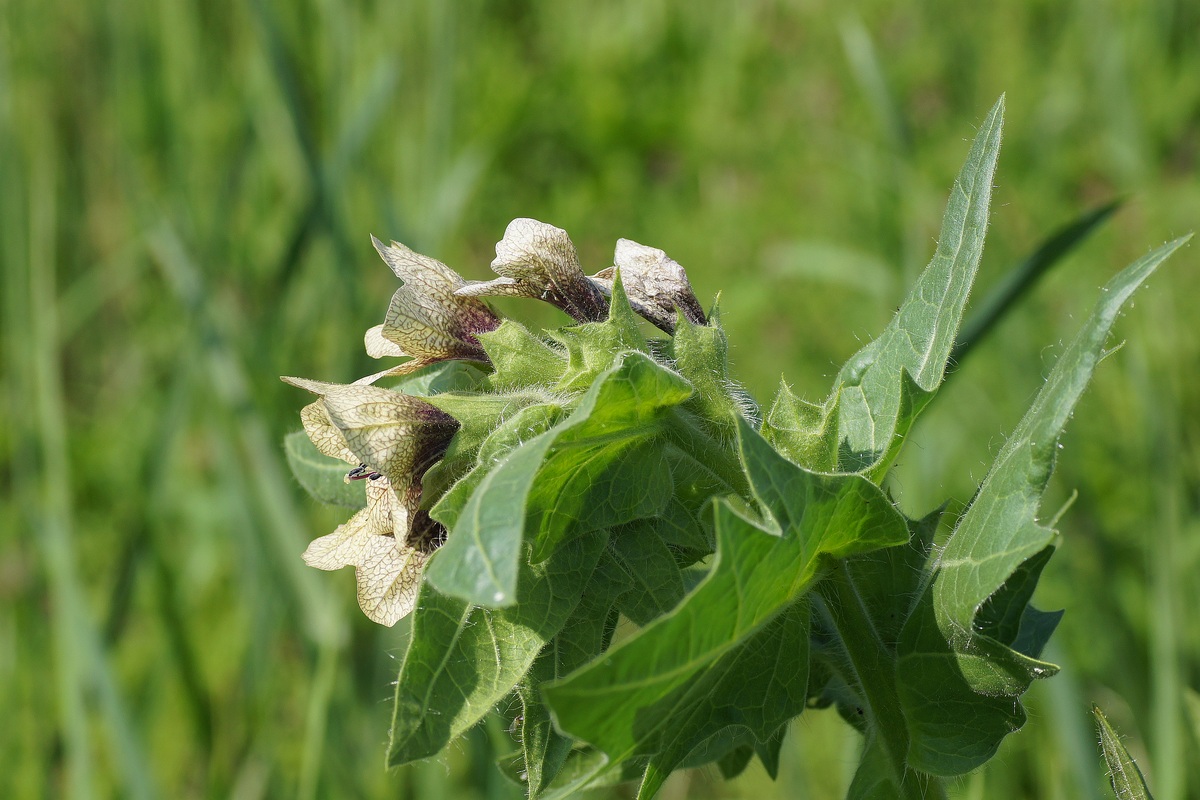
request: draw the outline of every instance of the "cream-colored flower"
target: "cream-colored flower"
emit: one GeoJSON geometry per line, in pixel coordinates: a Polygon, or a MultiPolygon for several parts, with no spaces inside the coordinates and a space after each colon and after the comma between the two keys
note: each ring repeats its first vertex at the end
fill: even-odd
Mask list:
{"type": "Polygon", "coordinates": [[[614,256],[614,266],[600,271],[590,279],[610,297],[615,273],[619,269],[623,287],[633,309],[657,327],[669,333],[674,333],[677,311],[694,324],[705,325],[707,320],[682,266],[667,256],[663,250],[646,246],[628,239],[618,239],[614,256]]]}
{"type": "Polygon", "coordinates": [[[324,570],[335,570],[348,566],[355,567],[358,603],[365,615],[374,622],[390,627],[413,610],[424,566],[432,551],[407,545],[396,531],[406,530],[409,513],[385,477],[380,477],[366,482],[367,505],[332,533],[312,541],[302,556],[307,565],[324,570]]]}
{"type": "Polygon", "coordinates": [[[559,228],[530,218],[517,218],[508,225],[503,238],[496,246],[496,257],[490,266],[500,277],[488,282],[469,282],[455,293],[463,297],[494,296],[514,296],[541,299],[557,306],[579,322],[593,322],[607,319],[608,305],[599,289],[584,275],[574,246],[566,232],[559,228]]]}
{"type": "Polygon", "coordinates": [[[319,569],[333,570],[348,566],[355,567],[360,608],[372,621],[391,626],[412,611],[426,560],[446,536],[444,528],[420,508],[423,474],[442,455],[459,424],[453,418],[420,399],[378,387],[336,384],[286,377],[284,381],[318,394],[320,399],[300,411],[304,429],[320,452],[358,466],[347,475],[347,480],[365,479],[367,505],[332,533],[314,540],[304,552],[304,562],[319,569]]]}
{"type": "Polygon", "coordinates": [[[360,380],[359,384],[369,384],[384,376],[407,374],[430,364],[453,359],[484,361],[488,360],[476,337],[499,326],[500,320],[486,304],[476,298],[455,294],[467,282],[442,262],[420,254],[397,242],[386,245],[372,236],[374,247],[403,284],[393,295],[383,324],[375,326],[367,331],[364,340],[367,353],[373,357],[411,357],[410,361],[360,380]]]}

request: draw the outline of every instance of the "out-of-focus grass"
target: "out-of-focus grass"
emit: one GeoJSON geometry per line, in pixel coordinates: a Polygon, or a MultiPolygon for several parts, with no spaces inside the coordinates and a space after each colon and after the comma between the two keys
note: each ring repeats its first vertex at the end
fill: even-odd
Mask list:
{"type": "MultiPolygon", "coordinates": [[[[405,632],[375,628],[353,609],[351,575],[306,572],[297,554],[340,516],[310,503],[283,471],[278,444],[304,400],[275,379],[281,373],[345,380],[369,371],[359,335],[383,315],[393,280],[369,247],[368,233],[399,239],[480,279],[508,219],[533,215],[569,230],[587,267],[607,266],[617,236],[661,247],[686,266],[701,296],[721,295],[737,373],[764,403],[782,373],[808,398],[822,397],[837,364],[881,327],[930,253],[948,187],[976,122],[999,93],[1008,92],[1009,115],[981,293],[1057,226],[1118,195],[1126,206],[978,347],[913,437],[894,487],[907,510],[924,511],[947,496],[962,504],[1105,277],[1155,243],[1195,228],[1200,217],[1200,7],[1185,2],[859,4],[852,17],[837,3],[554,3],[110,2],[10,0],[0,6],[0,244],[3,295],[0,460],[0,796],[519,797],[488,764],[513,744],[497,723],[475,731],[439,762],[383,771],[391,683],[405,632]]],[[[1194,251],[1185,251],[1142,292],[1118,333],[1130,341],[1102,370],[1067,434],[1053,491],[1080,496],[1061,523],[1064,544],[1045,576],[1041,605],[1070,608],[1055,642],[1067,674],[1033,689],[1031,721],[986,769],[960,783],[960,797],[1099,797],[1104,786],[1086,715],[1090,700],[1110,711],[1160,799],[1200,792],[1200,748],[1186,698],[1200,683],[1200,516],[1200,389],[1194,251]]],[[[794,724],[777,784],[756,767],[728,786],[703,773],[673,777],[664,797],[839,797],[853,768],[855,740],[827,713],[794,724]]],[[[558,322],[553,310],[511,305],[530,322],[558,322]]]]}

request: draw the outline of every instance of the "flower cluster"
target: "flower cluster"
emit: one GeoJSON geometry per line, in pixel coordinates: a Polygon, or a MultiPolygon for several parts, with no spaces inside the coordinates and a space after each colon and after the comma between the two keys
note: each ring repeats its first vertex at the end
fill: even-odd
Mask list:
{"type": "Polygon", "coordinates": [[[682,268],[662,251],[622,239],[617,244],[613,265],[588,278],[583,272],[574,246],[564,230],[532,219],[518,219],[509,224],[490,267],[501,277],[490,281],[467,281],[446,265],[393,241],[389,246],[372,237],[375,248],[402,283],[392,297],[383,323],[367,330],[364,339],[367,353],[375,358],[405,357],[409,360],[345,385],[286,377],[282,380],[319,396],[300,412],[304,429],[320,453],[352,465],[345,480],[365,482],[366,506],[332,533],[314,540],[303,555],[307,564],[325,570],[355,566],[360,608],[375,622],[391,626],[413,610],[422,573],[430,555],[445,539],[446,529],[427,513],[437,498],[424,497],[423,482],[427,471],[444,455],[460,424],[453,417],[421,398],[373,385],[382,378],[409,374],[430,365],[453,360],[490,364],[481,336],[499,328],[501,319],[480,297],[521,296],[547,300],[581,323],[604,321],[618,271],[632,308],[651,323],[669,333],[674,332],[678,315],[697,325],[707,321],[682,268]]]}

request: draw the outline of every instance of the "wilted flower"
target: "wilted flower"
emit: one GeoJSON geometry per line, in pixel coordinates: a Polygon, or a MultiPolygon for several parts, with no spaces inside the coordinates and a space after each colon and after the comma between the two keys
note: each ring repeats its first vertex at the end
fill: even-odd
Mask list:
{"type": "Polygon", "coordinates": [[[564,230],[530,218],[517,218],[508,224],[503,238],[496,246],[497,256],[490,267],[502,277],[486,282],[469,282],[455,293],[462,297],[491,296],[515,296],[542,299],[560,308],[579,322],[603,321],[607,316],[608,305],[599,289],[583,274],[574,245],[564,230]]]}
{"type": "Polygon", "coordinates": [[[391,626],[413,610],[424,563],[444,538],[445,530],[420,509],[421,481],[428,468],[441,457],[459,425],[453,418],[420,399],[378,387],[334,384],[286,377],[285,381],[320,395],[320,399],[301,410],[301,418],[306,432],[321,453],[357,466],[346,479],[365,479],[367,505],[332,533],[314,540],[303,554],[308,565],[327,570],[355,566],[360,607],[372,621],[391,626]]]}
{"type": "Polygon", "coordinates": [[[456,290],[466,285],[464,279],[443,263],[415,252],[398,242],[387,246],[373,236],[372,241],[379,254],[403,283],[392,297],[384,323],[366,331],[365,344],[368,354],[375,358],[409,356],[410,361],[360,380],[359,384],[369,384],[384,376],[406,374],[436,362],[453,359],[488,361],[476,335],[496,329],[501,321],[485,303],[473,297],[457,295],[456,290]]]}
{"type": "Polygon", "coordinates": [[[614,266],[600,271],[592,279],[606,295],[610,295],[615,274],[619,268],[624,289],[634,310],[655,325],[668,333],[674,333],[677,311],[694,324],[707,325],[707,319],[693,291],[684,269],[661,249],[649,247],[627,239],[619,239],[615,249],[614,266]]]}

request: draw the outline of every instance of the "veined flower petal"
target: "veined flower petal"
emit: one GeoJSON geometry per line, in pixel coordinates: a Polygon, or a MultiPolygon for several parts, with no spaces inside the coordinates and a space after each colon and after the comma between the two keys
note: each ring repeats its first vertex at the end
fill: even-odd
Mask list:
{"type": "Polygon", "coordinates": [[[302,555],[307,565],[324,570],[334,570],[349,566],[357,566],[364,559],[371,538],[386,537],[394,539],[398,527],[402,534],[407,530],[408,513],[386,479],[381,478],[367,482],[367,504],[332,533],[313,540],[302,555]]]}
{"type": "Polygon", "coordinates": [[[392,357],[403,357],[409,355],[400,346],[386,338],[383,334],[384,325],[380,324],[368,329],[364,336],[364,343],[367,354],[373,358],[392,357]]]}
{"type": "Polygon", "coordinates": [[[329,441],[329,433],[317,411],[308,412],[312,427],[323,439],[314,443],[324,452],[352,463],[364,463],[399,487],[418,484],[426,469],[441,456],[459,426],[454,418],[421,399],[379,387],[360,385],[325,384],[320,382],[289,379],[294,384],[321,394],[321,404],[329,421],[341,436],[350,455],[349,459],[329,441]]]}
{"type": "MultiPolygon", "coordinates": [[[[405,355],[413,357],[413,361],[403,365],[403,372],[410,372],[432,363],[452,359],[487,361],[487,357],[475,336],[499,327],[500,320],[485,303],[472,297],[456,295],[456,290],[465,285],[464,279],[443,263],[418,253],[397,242],[386,245],[373,236],[372,242],[383,259],[404,283],[393,295],[384,323],[369,330],[364,338],[367,352],[374,357],[405,355]]],[[[390,371],[383,374],[403,374],[390,371]]]]}
{"type": "Polygon", "coordinates": [[[368,505],[331,534],[319,538],[310,543],[303,556],[308,565],[325,570],[355,566],[358,601],[367,617],[380,624],[391,626],[413,609],[424,564],[437,544],[411,546],[404,539],[411,513],[384,477],[369,481],[367,488],[368,505]]]}
{"type": "Polygon", "coordinates": [[[318,400],[302,408],[300,415],[305,432],[313,443],[322,454],[354,464],[360,463],[347,445],[345,438],[331,420],[322,402],[318,400]]]}
{"type": "Polygon", "coordinates": [[[455,292],[461,296],[522,296],[544,300],[558,307],[580,322],[600,321],[606,318],[609,307],[599,289],[583,274],[575,248],[565,230],[530,218],[517,218],[508,224],[503,239],[495,245],[497,255],[490,266],[501,278],[486,282],[470,282],[455,292]]]}
{"type": "Polygon", "coordinates": [[[357,597],[361,609],[367,617],[378,624],[392,626],[414,609],[423,570],[429,554],[402,544],[392,537],[373,537],[361,563],[356,567],[357,597]]]}
{"type": "Polygon", "coordinates": [[[421,576],[430,555],[401,543],[389,536],[375,536],[361,564],[353,571],[359,585],[359,607],[368,618],[381,625],[393,626],[416,607],[416,591],[420,588],[421,576]]]}

